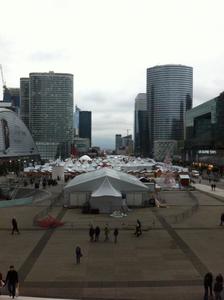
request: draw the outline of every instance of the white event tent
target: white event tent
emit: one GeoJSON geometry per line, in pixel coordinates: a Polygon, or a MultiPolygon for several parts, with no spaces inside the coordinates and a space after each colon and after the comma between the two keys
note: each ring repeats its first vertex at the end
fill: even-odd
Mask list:
{"type": "Polygon", "coordinates": [[[90,172],[77,176],[73,179],[65,186],[64,191],[64,205],[69,206],[81,206],[88,202],[92,208],[97,208],[101,212],[111,212],[117,209],[120,209],[122,205],[122,194],[126,196],[126,204],[132,206],[142,206],[143,202],[148,199],[148,193],[149,189],[141,182],[135,177],[115,170],[107,168],[102,169],[90,172]]]}

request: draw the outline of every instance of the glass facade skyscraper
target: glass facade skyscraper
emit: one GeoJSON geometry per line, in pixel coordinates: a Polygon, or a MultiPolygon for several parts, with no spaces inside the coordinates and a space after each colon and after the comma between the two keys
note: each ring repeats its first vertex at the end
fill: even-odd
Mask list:
{"type": "Polygon", "coordinates": [[[27,127],[29,128],[29,78],[20,78],[20,117],[27,127]]]}
{"type": "Polygon", "coordinates": [[[82,138],[88,138],[90,142],[90,146],[91,148],[92,132],[92,115],[91,111],[81,111],[80,109],[79,114],[79,137],[82,138]]]}
{"type": "Polygon", "coordinates": [[[200,105],[193,108],[186,113],[186,131],[185,150],[184,152],[185,156],[185,160],[191,162],[202,162],[213,163],[219,165],[224,165],[224,91],[218,96],[211,100],[207,101],[200,105]]]}
{"type": "MultiPolygon", "coordinates": [[[[184,131],[185,125],[185,114],[187,110],[192,108],[193,80],[193,68],[188,66],[180,65],[163,65],[150,68],[147,69],[147,107],[149,114],[149,155],[156,157],[156,153],[154,151],[154,142],[159,140],[162,148],[162,141],[183,141],[185,135],[184,131]]],[[[169,153],[164,153],[164,157],[169,153]]],[[[160,155],[161,157],[161,150],[160,155]]]]}
{"type": "Polygon", "coordinates": [[[147,102],[146,93],[140,93],[136,96],[135,101],[135,105],[134,126],[134,151],[136,156],[140,156],[147,157],[149,154],[149,145],[148,140],[149,142],[148,135],[149,135],[148,130],[148,117],[147,102]]]}
{"type": "Polygon", "coordinates": [[[60,156],[64,159],[70,155],[71,146],[73,138],[73,75],[71,74],[50,72],[48,73],[30,73],[29,82],[29,128],[40,153],[42,159],[54,159],[60,156]]]}

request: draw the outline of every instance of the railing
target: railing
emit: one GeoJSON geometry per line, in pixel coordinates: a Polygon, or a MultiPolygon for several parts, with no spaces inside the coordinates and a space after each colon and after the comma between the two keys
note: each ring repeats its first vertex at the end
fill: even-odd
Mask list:
{"type": "Polygon", "coordinates": [[[38,220],[39,220],[47,216],[49,213],[59,200],[62,195],[62,193],[59,194],[59,195],[55,197],[52,197],[48,200],[50,200],[50,205],[45,208],[38,213],[38,214],[34,216],[33,223],[34,226],[37,226],[38,224],[38,220]]]}
{"type": "Polygon", "coordinates": [[[191,217],[198,209],[199,208],[199,204],[197,199],[189,190],[188,193],[190,197],[191,197],[194,203],[190,208],[185,210],[185,211],[174,215],[166,216],[165,217],[168,222],[169,220],[169,223],[174,224],[178,223],[186,219],[187,218],[191,217]]]}

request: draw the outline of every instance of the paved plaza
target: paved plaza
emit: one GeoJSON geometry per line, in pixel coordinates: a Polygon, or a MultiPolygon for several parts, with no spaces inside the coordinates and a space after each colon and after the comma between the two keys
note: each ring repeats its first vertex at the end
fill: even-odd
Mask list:
{"type": "MultiPolygon", "coordinates": [[[[140,208],[131,210],[126,218],[115,219],[107,215],[89,215],[81,214],[80,209],[66,209],[59,203],[48,213],[64,222],[64,226],[54,229],[43,229],[33,225],[33,218],[50,204],[47,197],[42,201],[26,207],[0,208],[0,231],[0,271],[5,275],[10,264],[14,264],[19,273],[20,281],[20,294],[26,296],[66,298],[71,299],[154,299],[165,299],[180,300],[185,299],[198,300],[203,298],[203,277],[206,272],[210,271],[216,274],[224,271],[224,238],[224,228],[219,226],[220,216],[224,209],[224,192],[218,188],[216,192],[218,196],[210,191],[210,187],[196,184],[197,191],[177,191],[161,192],[161,198],[167,203],[167,208],[140,208]],[[102,230],[106,223],[111,229],[109,242],[104,242],[104,236],[102,231],[99,242],[89,242],[88,231],[90,224],[99,225],[102,230]],[[14,215],[17,219],[21,231],[20,235],[11,235],[11,219],[14,215]],[[138,238],[133,234],[137,217],[141,220],[143,227],[143,235],[138,238]],[[80,265],[75,264],[74,250],[77,245],[81,247],[83,254],[80,265]],[[118,244],[114,244],[112,232],[115,227],[119,228],[118,244]]],[[[52,199],[60,193],[61,186],[50,189],[52,199]]],[[[3,293],[8,292],[3,289],[3,293]]]]}

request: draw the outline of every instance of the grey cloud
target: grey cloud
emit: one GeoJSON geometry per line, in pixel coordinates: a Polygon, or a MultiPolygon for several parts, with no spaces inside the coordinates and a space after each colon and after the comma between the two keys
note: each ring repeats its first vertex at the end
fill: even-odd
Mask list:
{"type": "Polygon", "coordinates": [[[126,112],[129,111],[133,111],[134,107],[134,100],[136,95],[128,95],[124,93],[106,93],[105,91],[105,95],[101,92],[92,92],[94,93],[81,95],[80,100],[79,102],[78,100],[78,105],[82,109],[91,110],[98,113],[100,112],[104,113],[105,111],[111,114],[120,111],[126,112]]]}
{"type": "Polygon", "coordinates": [[[46,61],[63,60],[67,59],[68,57],[69,56],[65,55],[65,50],[58,50],[56,51],[50,51],[52,52],[44,51],[38,51],[31,54],[29,58],[32,61],[41,61],[45,62],[46,61]]]}

